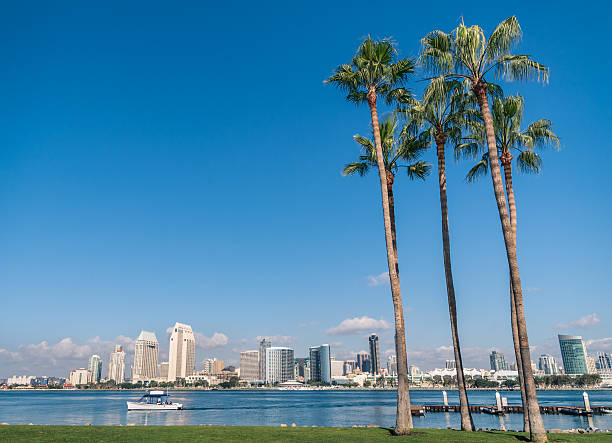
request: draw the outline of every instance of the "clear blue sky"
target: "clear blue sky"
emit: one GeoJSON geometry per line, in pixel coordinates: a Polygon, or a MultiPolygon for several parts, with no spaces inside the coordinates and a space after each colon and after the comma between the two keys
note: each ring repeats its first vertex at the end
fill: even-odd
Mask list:
{"type": "MultiPolygon", "coordinates": [[[[339,171],[359,154],[351,135],[369,133],[369,111],[344,102],[342,93],[322,82],[338,64],[348,62],[364,35],[395,38],[402,55],[416,56],[420,38],[433,29],[452,30],[463,16],[467,24],[481,24],[489,33],[499,21],[515,13],[524,29],[521,50],[551,67],[550,84],[505,84],[507,94],[518,90],[526,97],[526,121],[550,117],[562,142],[562,152],[543,152],[544,170],[539,176],[516,176],[520,263],[534,357],[545,351],[558,354],[555,333],[576,333],[594,341],[589,349],[612,351],[610,277],[611,213],[609,170],[612,155],[609,143],[610,107],[608,46],[610,5],[582,9],[572,3],[520,2],[480,5],[399,2],[373,7],[371,2],[337,5],[327,2],[279,3],[131,2],[111,2],[98,7],[82,2],[4,4],[0,29],[0,131],[3,141],[0,150],[0,377],[18,373],[62,375],[72,366],[84,366],[88,352],[106,352],[119,335],[134,339],[142,329],[155,331],[167,350],[166,328],[180,320],[202,334],[196,359],[215,356],[234,362],[238,351],[255,347],[255,336],[282,336],[302,357],[310,344],[330,343],[338,358],[366,348],[368,328],[345,336],[325,334],[346,319],[364,316],[392,323],[392,306],[387,285],[370,286],[368,277],[384,273],[386,264],[377,177],[343,178],[339,171]]],[[[462,180],[470,164],[450,161],[447,169],[453,257],[462,336],[468,366],[484,366],[491,346],[510,352],[507,266],[489,177],[471,186],[462,180]]],[[[441,253],[438,197],[435,176],[420,184],[398,176],[396,191],[399,255],[411,361],[424,367],[440,366],[450,343],[441,253]]],[[[383,350],[392,349],[392,330],[380,331],[383,350]]],[[[418,74],[411,86],[417,93],[424,85],[418,74]]]]}

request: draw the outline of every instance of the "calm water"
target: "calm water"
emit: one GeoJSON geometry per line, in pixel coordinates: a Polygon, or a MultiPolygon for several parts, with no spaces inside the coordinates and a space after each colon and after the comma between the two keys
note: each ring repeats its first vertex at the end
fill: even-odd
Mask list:
{"type": "MultiPolygon", "coordinates": [[[[395,405],[396,393],[392,391],[190,391],[174,392],[170,399],[183,403],[186,409],[181,411],[127,412],[125,400],[139,399],[142,392],[132,391],[29,391],[24,392],[0,391],[0,422],[15,424],[21,423],[81,425],[89,423],[96,425],[197,425],[201,424],[278,426],[282,423],[304,426],[345,426],[375,424],[382,426],[393,426],[395,418],[395,405]]],[[[541,405],[583,406],[581,391],[544,391],[537,394],[541,405]]],[[[459,415],[454,413],[429,413],[422,417],[414,417],[415,427],[460,427],[459,415]]],[[[545,427],[565,429],[590,426],[587,418],[564,415],[543,415],[545,427]]],[[[442,404],[442,393],[438,391],[411,391],[412,404],[442,404]]],[[[592,406],[612,406],[612,391],[588,391],[592,406]]],[[[491,391],[469,392],[470,403],[476,405],[494,405],[495,393],[491,391]]],[[[473,414],[476,426],[483,428],[500,428],[500,417],[484,414],[473,414]]],[[[508,414],[501,419],[507,430],[522,428],[522,416],[518,414],[508,414]]],[[[592,425],[604,429],[612,429],[612,415],[595,415],[592,419],[592,425]]],[[[510,405],[520,405],[520,392],[502,392],[510,405]]],[[[458,404],[458,397],[456,391],[448,391],[449,404],[458,404]]]]}

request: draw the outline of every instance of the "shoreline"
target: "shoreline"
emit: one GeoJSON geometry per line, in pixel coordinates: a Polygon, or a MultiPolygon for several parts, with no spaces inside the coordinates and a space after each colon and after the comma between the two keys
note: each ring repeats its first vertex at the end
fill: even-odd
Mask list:
{"type": "MultiPolygon", "coordinates": [[[[5,392],[99,392],[139,391],[159,389],[167,391],[179,392],[184,391],[188,392],[199,391],[232,392],[236,391],[243,392],[278,391],[284,392],[309,391],[358,391],[362,392],[379,391],[396,391],[396,388],[346,388],[334,386],[328,387],[302,387],[294,389],[280,388],[227,388],[179,387],[168,387],[164,388],[154,387],[128,388],[89,388],[85,389],[75,388],[62,389],[50,388],[36,388],[32,387],[24,388],[16,388],[0,389],[0,393],[5,392]]],[[[537,392],[574,391],[612,391],[612,387],[569,387],[567,388],[540,388],[536,389],[537,392]]],[[[410,388],[410,391],[457,391],[458,387],[419,387],[417,388],[410,388]]],[[[478,391],[506,392],[521,391],[517,388],[503,388],[471,388],[466,391],[480,392],[478,391]]]]}

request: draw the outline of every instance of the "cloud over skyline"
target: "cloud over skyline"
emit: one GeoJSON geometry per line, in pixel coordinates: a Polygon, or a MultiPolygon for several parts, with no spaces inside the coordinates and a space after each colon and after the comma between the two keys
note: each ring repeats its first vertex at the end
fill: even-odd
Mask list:
{"type": "Polygon", "coordinates": [[[354,334],[366,331],[383,330],[390,329],[392,324],[382,319],[378,320],[365,316],[350,318],[344,320],[337,326],[326,330],[326,335],[345,335],[354,334]]]}
{"type": "Polygon", "coordinates": [[[371,287],[384,285],[389,283],[389,275],[388,271],[380,274],[376,276],[369,275],[366,277],[368,281],[368,286],[372,286],[371,287]]]}
{"type": "Polygon", "coordinates": [[[570,327],[576,327],[584,329],[597,325],[601,321],[596,313],[591,313],[593,314],[586,315],[568,323],[558,323],[554,326],[560,329],[566,329],[570,327]]]}

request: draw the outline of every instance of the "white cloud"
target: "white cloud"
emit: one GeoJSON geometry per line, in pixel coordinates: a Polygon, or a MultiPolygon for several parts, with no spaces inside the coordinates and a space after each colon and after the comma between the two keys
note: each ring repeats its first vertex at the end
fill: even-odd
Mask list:
{"type": "Polygon", "coordinates": [[[264,338],[268,340],[272,343],[272,347],[278,344],[290,344],[295,342],[295,338],[296,337],[279,335],[277,334],[278,335],[270,336],[257,336],[254,340],[255,342],[259,342],[264,338]]]}
{"type": "Polygon", "coordinates": [[[331,335],[346,335],[358,333],[368,330],[368,331],[390,329],[391,325],[386,321],[382,319],[378,320],[365,316],[361,317],[356,317],[343,320],[338,326],[331,328],[326,331],[326,334],[331,335]]]}
{"type": "Polygon", "coordinates": [[[565,329],[571,327],[576,327],[585,329],[597,325],[601,321],[596,313],[593,313],[582,317],[569,323],[557,323],[554,327],[561,329],[565,329]]]}
{"type": "Polygon", "coordinates": [[[372,286],[371,287],[384,285],[389,283],[389,274],[388,272],[384,272],[376,276],[369,275],[366,277],[368,281],[368,286],[372,286]]]}
{"type": "Polygon", "coordinates": [[[612,337],[607,337],[605,338],[588,340],[586,343],[588,347],[589,347],[593,350],[604,351],[608,351],[612,350],[612,337]]]}
{"type": "Polygon", "coordinates": [[[196,344],[198,348],[206,349],[215,348],[226,346],[229,342],[229,338],[224,334],[219,332],[215,332],[211,337],[207,337],[203,334],[199,332],[194,333],[196,344]]]}

